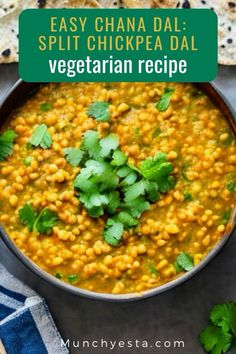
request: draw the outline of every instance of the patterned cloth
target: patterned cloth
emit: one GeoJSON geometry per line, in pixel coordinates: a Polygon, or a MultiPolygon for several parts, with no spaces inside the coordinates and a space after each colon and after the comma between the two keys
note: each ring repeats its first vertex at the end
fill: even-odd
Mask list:
{"type": "Polygon", "coordinates": [[[0,354],[64,354],[69,353],[67,349],[61,345],[62,340],[49,311],[44,299],[38,296],[34,291],[27,287],[21,282],[8,273],[6,269],[0,263],[0,354]]]}

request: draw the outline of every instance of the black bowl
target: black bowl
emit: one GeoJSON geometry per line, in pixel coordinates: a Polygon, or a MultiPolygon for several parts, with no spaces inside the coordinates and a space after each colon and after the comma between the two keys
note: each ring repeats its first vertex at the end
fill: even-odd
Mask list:
{"type": "MultiPolygon", "coordinates": [[[[117,295],[106,293],[98,293],[81,289],[63,282],[59,280],[43,270],[28,258],[19,250],[1,225],[0,227],[0,235],[8,248],[24,265],[42,279],[53,285],[73,294],[97,300],[116,302],[124,302],[141,300],[145,298],[160,294],[177,286],[190,279],[210,262],[222,249],[233,233],[236,226],[236,213],[235,210],[227,227],[226,233],[218,243],[206,257],[196,266],[192,270],[177,278],[165,284],[143,292],[117,295]]],[[[7,94],[0,108],[0,115],[1,119],[0,126],[4,124],[12,110],[24,102],[31,95],[37,90],[40,84],[36,83],[27,83],[19,80],[7,94]]],[[[235,134],[236,134],[236,115],[232,108],[223,95],[218,91],[214,85],[207,83],[202,84],[196,84],[198,88],[204,91],[221,111],[229,122],[235,134]]]]}

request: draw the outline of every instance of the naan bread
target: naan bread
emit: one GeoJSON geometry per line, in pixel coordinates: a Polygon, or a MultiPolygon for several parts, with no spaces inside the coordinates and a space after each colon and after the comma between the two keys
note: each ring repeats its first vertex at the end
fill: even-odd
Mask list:
{"type": "Polygon", "coordinates": [[[36,8],[40,7],[51,8],[98,7],[109,7],[148,8],[212,8],[218,15],[219,59],[219,64],[230,65],[236,65],[236,1],[218,0],[213,1],[211,0],[58,0],[0,0],[0,63],[10,63],[18,60],[18,17],[20,12],[26,8],[36,8]]]}
{"type": "Polygon", "coordinates": [[[16,0],[0,0],[0,19],[5,15],[10,13],[14,11],[17,7],[17,5],[18,1],[16,0]]]}
{"type": "Polygon", "coordinates": [[[218,16],[218,63],[225,65],[236,65],[236,0],[232,1],[215,0],[214,2],[211,0],[191,0],[191,8],[210,8],[215,11],[218,16]]]}
{"type": "Polygon", "coordinates": [[[98,0],[99,3],[105,8],[123,8],[124,6],[123,0],[98,0]]]}
{"type": "Polygon", "coordinates": [[[182,6],[183,2],[184,3],[186,2],[184,0],[180,1],[174,0],[123,0],[124,4],[129,8],[174,8],[182,6]]]}
{"type": "Polygon", "coordinates": [[[28,8],[87,8],[96,8],[103,7],[95,0],[31,0],[0,0],[0,63],[9,63],[13,62],[18,61],[18,18],[21,11],[28,8]]]}

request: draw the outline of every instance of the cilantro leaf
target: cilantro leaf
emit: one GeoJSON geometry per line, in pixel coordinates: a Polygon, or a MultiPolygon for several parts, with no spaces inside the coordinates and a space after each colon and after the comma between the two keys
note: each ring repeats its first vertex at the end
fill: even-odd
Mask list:
{"type": "Polygon", "coordinates": [[[119,179],[113,171],[108,172],[108,170],[106,174],[105,172],[100,178],[100,180],[102,183],[100,186],[100,190],[103,191],[109,191],[114,189],[118,186],[119,182],[119,179]]]}
{"type": "Polygon", "coordinates": [[[33,161],[33,157],[29,156],[25,158],[23,162],[26,167],[29,167],[30,166],[32,161],[33,161]]]}
{"type": "Polygon", "coordinates": [[[175,89],[170,88],[166,88],[164,92],[164,93],[156,104],[156,109],[157,107],[158,111],[163,112],[167,110],[169,106],[170,102],[171,95],[173,94],[174,90],[175,89]]]}
{"type": "Polygon", "coordinates": [[[84,134],[84,137],[82,145],[82,149],[86,150],[88,152],[89,156],[95,159],[99,159],[100,158],[100,154],[101,148],[99,142],[98,132],[97,131],[89,130],[84,134]]]}
{"type": "Polygon", "coordinates": [[[25,204],[19,211],[19,218],[22,224],[27,226],[29,230],[30,231],[34,231],[39,233],[40,234],[46,234],[44,233],[50,234],[52,230],[53,226],[55,226],[58,220],[57,214],[49,209],[47,208],[42,209],[40,213],[39,214],[34,210],[30,204],[25,204]]]}
{"type": "Polygon", "coordinates": [[[183,193],[184,199],[184,201],[192,201],[193,199],[192,195],[190,194],[192,193],[186,192],[183,193]]]}
{"type": "Polygon", "coordinates": [[[176,261],[177,263],[183,270],[188,271],[192,270],[194,266],[193,261],[193,260],[192,256],[184,252],[182,252],[177,256],[176,261]]]}
{"type": "Polygon", "coordinates": [[[106,207],[106,209],[109,213],[113,214],[119,206],[120,205],[120,201],[119,192],[117,191],[112,191],[108,194],[107,195],[108,199],[108,203],[106,207]]]}
{"type": "Polygon", "coordinates": [[[31,231],[33,230],[34,224],[36,220],[37,216],[37,214],[35,210],[34,210],[30,204],[25,204],[19,211],[19,218],[22,224],[27,226],[28,230],[31,231]]]}
{"type": "Polygon", "coordinates": [[[141,181],[135,183],[130,186],[128,186],[125,190],[125,202],[128,202],[133,200],[140,196],[145,194],[145,183],[142,179],[141,181]]]}
{"type": "Polygon", "coordinates": [[[106,137],[100,140],[101,151],[100,153],[103,158],[108,156],[110,154],[112,150],[114,151],[119,145],[119,141],[118,136],[114,134],[111,134],[106,137]]]}
{"type": "Polygon", "coordinates": [[[118,149],[116,150],[115,150],[112,156],[112,158],[111,165],[114,166],[121,166],[127,161],[127,157],[126,156],[123,152],[118,149]]]}
{"type": "Polygon", "coordinates": [[[98,193],[94,193],[90,195],[90,200],[91,204],[95,207],[99,207],[105,205],[107,205],[109,202],[109,200],[106,195],[103,195],[98,193]]]}
{"type": "Polygon", "coordinates": [[[228,222],[231,216],[232,210],[233,209],[230,208],[226,209],[226,210],[222,212],[221,219],[221,223],[225,225],[227,225],[228,222]]]}
{"type": "Polygon", "coordinates": [[[67,279],[70,283],[74,283],[78,281],[79,279],[78,275],[74,274],[72,274],[68,276],[67,279]]]}
{"type": "Polygon", "coordinates": [[[231,192],[236,192],[236,183],[232,181],[230,181],[226,184],[226,188],[231,192]]]}
{"type": "Polygon", "coordinates": [[[232,340],[233,338],[231,334],[226,332],[222,331],[222,329],[215,326],[209,326],[200,333],[200,341],[206,352],[213,354],[223,354],[227,352],[231,346],[232,344],[232,340]]]}
{"type": "Polygon", "coordinates": [[[117,175],[122,178],[123,178],[129,175],[130,172],[132,172],[132,169],[130,167],[126,166],[124,166],[117,170],[117,175]]]}
{"type": "Polygon", "coordinates": [[[104,211],[103,206],[94,206],[91,201],[90,197],[91,196],[85,193],[80,193],[80,194],[79,198],[81,203],[83,204],[87,211],[89,215],[95,218],[97,218],[103,215],[104,213],[104,211]]]}
{"type": "Polygon", "coordinates": [[[160,275],[159,274],[159,273],[155,266],[151,263],[148,265],[150,273],[155,275],[156,276],[160,275]]]}
{"type": "Polygon", "coordinates": [[[183,271],[183,268],[179,265],[177,261],[175,260],[173,263],[173,265],[175,269],[177,274],[183,271]]]}
{"type": "Polygon", "coordinates": [[[65,148],[64,150],[64,154],[67,161],[74,167],[80,166],[79,165],[83,157],[85,152],[81,150],[78,148],[65,148]]]}
{"type": "Polygon", "coordinates": [[[210,317],[211,320],[213,324],[218,325],[216,326],[221,327],[224,332],[228,332],[231,331],[234,335],[236,338],[236,304],[231,302],[223,304],[222,304],[214,306],[214,307],[211,312],[210,317]]]}
{"type": "Polygon", "coordinates": [[[12,130],[8,130],[1,135],[0,136],[0,162],[4,161],[5,159],[13,153],[13,145],[14,141],[17,136],[17,134],[12,130]]]}
{"type": "Polygon", "coordinates": [[[48,130],[48,127],[44,124],[40,124],[42,125],[38,125],[33,132],[33,133],[29,141],[32,146],[36,147],[40,147],[44,149],[46,149],[50,148],[52,144],[52,140],[50,134],[48,130]]]}
{"type": "Polygon", "coordinates": [[[121,241],[124,228],[123,224],[110,218],[109,218],[106,223],[105,230],[103,234],[105,241],[109,244],[113,246],[117,246],[119,245],[121,241]]]}
{"type": "Polygon", "coordinates": [[[155,202],[160,199],[160,196],[158,184],[156,182],[148,181],[149,180],[145,181],[145,188],[148,195],[147,197],[150,202],[155,202]]]}
{"type": "Polygon", "coordinates": [[[138,177],[136,172],[131,170],[131,172],[124,178],[120,184],[120,186],[126,186],[134,184],[138,177]]]}
{"type": "Polygon", "coordinates": [[[153,158],[150,157],[140,163],[140,170],[143,176],[148,180],[156,182],[158,185],[159,191],[162,193],[166,193],[175,186],[175,178],[169,175],[173,172],[173,165],[169,162],[166,161],[166,155],[162,153],[158,153],[160,154],[156,154],[153,158]]]}
{"type": "Polygon", "coordinates": [[[104,102],[100,101],[101,102],[94,102],[89,105],[87,113],[90,117],[94,118],[98,121],[102,121],[106,122],[109,121],[110,117],[109,104],[108,102],[104,102]]]}
{"type": "Polygon", "coordinates": [[[36,220],[33,228],[41,234],[50,234],[52,230],[53,227],[57,224],[58,218],[56,213],[47,208],[44,208],[39,214],[36,220]]]}
{"type": "Polygon", "coordinates": [[[50,103],[45,102],[44,104],[43,102],[40,106],[41,111],[48,111],[52,109],[52,105],[50,103]]]}
{"type": "Polygon", "coordinates": [[[137,198],[127,202],[126,200],[126,202],[122,204],[122,209],[126,211],[131,214],[134,218],[139,218],[144,211],[149,209],[150,205],[148,201],[146,201],[144,197],[137,197],[137,198]]]}
{"type": "Polygon", "coordinates": [[[89,192],[96,191],[98,190],[97,186],[93,183],[89,177],[90,177],[90,174],[88,174],[87,169],[83,168],[85,169],[81,169],[81,171],[76,177],[73,183],[74,188],[78,189],[84,192],[89,192]]]}
{"type": "Polygon", "coordinates": [[[115,219],[123,224],[125,228],[129,228],[138,225],[139,221],[131,216],[130,214],[124,211],[121,211],[115,218],[115,219]]]}

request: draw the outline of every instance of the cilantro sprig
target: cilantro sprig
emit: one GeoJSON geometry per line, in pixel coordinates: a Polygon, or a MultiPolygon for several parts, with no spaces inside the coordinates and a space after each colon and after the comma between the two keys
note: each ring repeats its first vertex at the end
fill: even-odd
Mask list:
{"type": "Polygon", "coordinates": [[[29,142],[31,146],[38,147],[42,147],[40,148],[46,149],[50,148],[52,144],[52,140],[49,132],[48,129],[47,125],[43,124],[41,124],[36,127],[33,132],[29,142]]]}
{"type": "Polygon", "coordinates": [[[94,102],[89,105],[87,113],[90,117],[94,118],[98,121],[102,121],[106,122],[109,121],[110,117],[109,104],[108,102],[98,101],[99,102],[94,102]]]}
{"type": "Polygon", "coordinates": [[[78,148],[73,148],[69,147],[64,149],[64,155],[67,161],[68,162],[74,167],[80,166],[79,165],[84,155],[84,152],[78,148]]]}
{"type": "Polygon", "coordinates": [[[160,153],[151,158],[145,160],[140,164],[139,168],[128,164],[126,155],[119,149],[119,140],[117,135],[113,134],[100,138],[97,131],[90,130],[85,133],[80,147],[74,157],[75,150],[65,150],[66,158],[70,163],[81,167],[79,174],[76,177],[73,184],[76,194],[90,216],[97,218],[104,215],[108,216],[103,235],[106,242],[112,246],[116,246],[120,244],[124,230],[135,227],[139,224],[139,219],[144,211],[150,208],[150,202],[156,202],[160,197],[160,193],[167,193],[175,184],[175,179],[171,174],[173,171],[173,165],[167,161],[165,154],[160,153]]]}
{"type": "Polygon", "coordinates": [[[52,230],[52,229],[56,224],[58,220],[57,214],[49,209],[45,208],[38,212],[35,210],[33,208],[30,204],[25,204],[19,211],[19,218],[22,224],[27,226],[28,230],[36,232],[40,234],[50,234],[52,230]]]}
{"type": "Polygon", "coordinates": [[[216,354],[223,354],[227,352],[232,346],[233,342],[236,338],[236,304],[232,302],[228,302],[228,303],[217,305],[213,308],[210,314],[210,320],[211,324],[203,330],[201,332],[199,336],[200,342],[207,353],[216,354]]]}
{"type": "Polygon", "coordinates": [[[0,162],[4,161],[9,156],[13,153],[14,141],[17,136],[17,134],[12,130],[7,130],[1,135],[0,136],[0,162]]]}
{"type": "Polygon", "coordinates": [[[40,106],[40,110],[42,111],[46,111],[44,112],[51,110],[52,109],[52,105],[50,103],[46,102],[42,103],[40,106]]]}
{"type": "Polygon", "coordinates": [[[174,266],[176,270],[177,274],[178,273],[182,271],[186,271],[187,272],[193,269],[194,265],[193,263],[193,259],[191,255],[187,253],[183,252],[181,252],[176,258],[175,263],[174,261],[174,266]]]}
{"type": "Polygon", "coordinates": [[[156,109],[157,107],[158,111],[163,112],[167,110],[169,106],[171,97],[172,93],[173,95],[174,89],[170,88],[166,88],[164,92],[164,93],[156,104],[156,109]]]}

